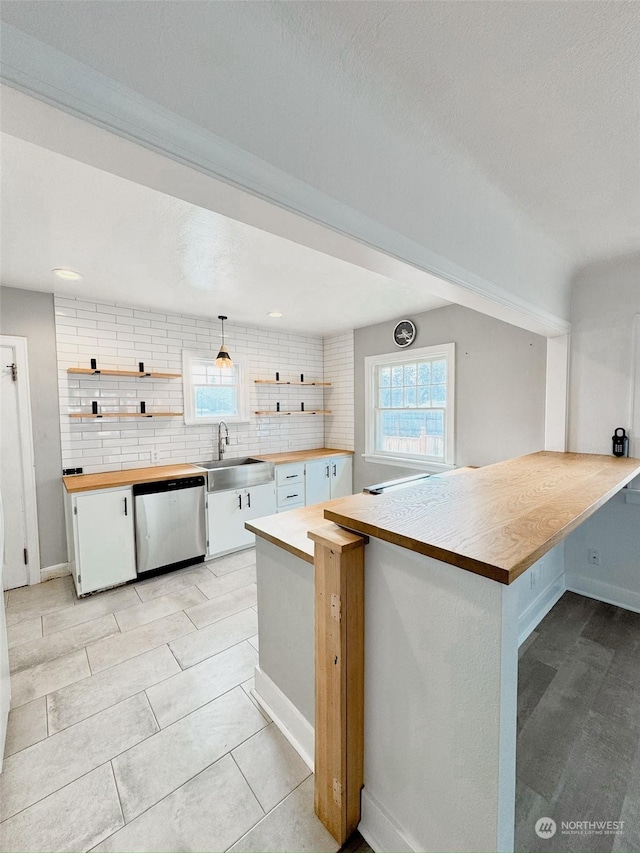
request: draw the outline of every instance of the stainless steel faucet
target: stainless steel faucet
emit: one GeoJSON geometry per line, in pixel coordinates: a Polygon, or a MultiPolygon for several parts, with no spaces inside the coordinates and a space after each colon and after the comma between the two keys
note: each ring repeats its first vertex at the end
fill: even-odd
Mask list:
{"type": "Polygon", "coordinates": [[[229,431],[226,422],[222,421],[218,423],[218,452],[219,460],[222,460],[224,455],[225,449],[225,445],[229,445],[229,431]],[[223,426],[225,431],[225,436],[223,436],[222,431],[223,426]]]}

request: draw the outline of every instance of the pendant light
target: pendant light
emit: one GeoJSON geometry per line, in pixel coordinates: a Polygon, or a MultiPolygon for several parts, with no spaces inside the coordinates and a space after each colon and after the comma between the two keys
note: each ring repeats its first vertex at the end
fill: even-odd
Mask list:
{"type": "Polygon", "coordinates": [[[222,331],[222,342],[214,365],[219,368],[229,368],[233,367],[233,363],[226,346],[224,342],[224,321],[228,319],[227,316],[222,315],[218,315],[218,319],[221,321],[222,331]]]}

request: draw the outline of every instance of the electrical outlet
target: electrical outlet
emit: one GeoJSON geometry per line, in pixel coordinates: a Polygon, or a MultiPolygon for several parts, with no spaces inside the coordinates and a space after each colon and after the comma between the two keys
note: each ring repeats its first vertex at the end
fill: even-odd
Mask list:
{"type": "Polygon", "coordinates": [[[589,559],[589,563],[593,565],[601,566],[600,551],[596,549],[589,549],[588,555],[589,559]]]}
{"type": "Polygon", "coordinates": [[[157,448],[153,447],[150,451],[150,456],[151,464],[154,465],[158,465],[159,463],[159,452],[157,448]]]}

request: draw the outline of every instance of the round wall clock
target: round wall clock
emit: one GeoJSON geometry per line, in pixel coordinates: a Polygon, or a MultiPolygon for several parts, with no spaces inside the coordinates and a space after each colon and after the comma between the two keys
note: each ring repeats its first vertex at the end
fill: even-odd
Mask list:
{"type": "Polygon", "coordinates": [[[416,329],[414,323],[410,320],[402,320],[396,324],[393,333],[394,342],[397,346],[402,348],[410,346],[414,342],[416,335],[416,329]]]}

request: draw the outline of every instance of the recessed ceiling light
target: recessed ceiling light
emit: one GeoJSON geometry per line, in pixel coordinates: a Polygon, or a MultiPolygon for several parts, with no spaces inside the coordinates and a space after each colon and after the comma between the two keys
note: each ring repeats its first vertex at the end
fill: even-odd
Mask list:
{"type": "Polygon", "coordinates": [[[55,275],[61,279],[68,281],[75,281],[79,280],[83,278],[82,274],[72,270],[68,269],[61,268],[57,268],[52,271],[55,275]]]}
{"type": "Polygon", "coordinates": [[[279,318],[283,316],[281,312],[275,311],[271,311],[273,312],[268,312],[268,316],[275,318],[279,318]]]}

